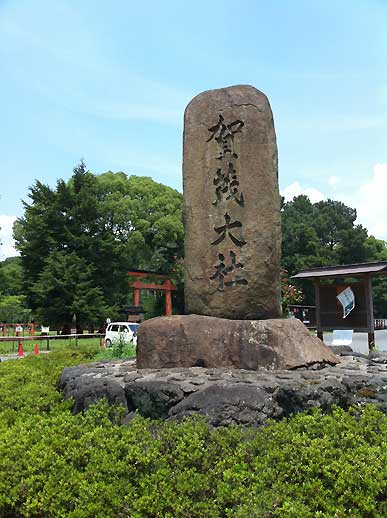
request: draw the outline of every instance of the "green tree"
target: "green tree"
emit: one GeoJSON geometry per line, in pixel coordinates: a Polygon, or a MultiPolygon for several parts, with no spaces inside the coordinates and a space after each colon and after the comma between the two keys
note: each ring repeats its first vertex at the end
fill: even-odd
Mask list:
{"type": "Polygon", "coordinates": [[[365,245],[367,249],[367,256],[371,258],[374,261],[387,261],[387,243],[383,240],[378,239],[371,235],[365,240],[365,245]]]}
{"type": "MultiPolygon", "coordinates": [[[[387,277],[382,276],[373,278],[373,289],[374,311],[376,318],[387,318],[387,277]]],[[[372,259],[376,261],[387,261],[387,244],[385,241],[377,239],[373,236],[371,236],[367,240],[365,245],[369,247],[369,254],[372,259]]]]}
{"type": "Polygon", "coordinates": [[[77,327],[80,332],[84,324],[101,321],[108,312],[104,302],[102,289],[95,286],[93,278],[94,268],[82,258],[78,256],[73,252],[54,251],[47,260],[44,268],[31,288],[36,306],[36,316],[41,323],[55,323],[67,333],[70,333],[70,323],[75,313],[77,320],[77,327]]]}
{"type": "Polygon", "coordinates": [[[356,210],[349,207],[341,202],[332,200],[326,200],[314,204],[314,214],[313,227],[316,231],[321,245],[321,253],[326,257],[329,264],[346,264],[367,261],[369,258],[367,253],[369,249],[364,245],[368,235],[367,230],[361,225],[355,223],[357,216],[356,210]]]}
{"type": "Polygon", "coordinates": [[[30,321],[31,317],[31,310],[27,307],[26,302],[26,298],[22,295],[4,295],[0,294],[0,323],[11,323],[26,322],[30,321]]]}
{"type": "Polygon", "coordinates": [[[282,258],[283,266],[292,274],[301,269],[309,267],[351,263],[368,261],[373,259],[375,247],[368,237],[367,230],[361,225],[355,223],[357,215],[355,210],[338,201],[328,200],[312,204],[307,196],[302,195],[294,198],[291,202],[283,203],[282,210],[282,231],[283,237],[282,258]]]}
{"type": "Polygon", "coordinates": [[[21,261],[19,257],[9,257],[0,263],[0,322],[8,323],[27,322],[31,317],[31,312],[26,303],[26,298],[23,293],[22,282],[23,271],[22,270],[21,261]]]}
{"type": "Polygon", "coordinates": [[[301,269],[314,266],[320,266],[323,259],[320,255],[321,251],[321,245],[316,231],[313,226],[314,216],[314,207],[307,196],[302,195],[294,198],[293,202],[284,203],[282,209],[282,265],[288,272],[291,275],[301,269]]]}
{"type": "Polygon", "coordinates": [[[3,293],[5,295],[23,295],[23,270],[20,257],[9,257],[0,263],[0,293],[3,293]]]}
{"type": "MultiPolygon", "coordinates": [[[[332,200],[323,201],[312,204],[307,196],[301,195],[286,203],[282,198],[282,264],[291,275],[304,268],[362,262],[387,260],[387,248],[385,242],[369,235],[367,231],[362,225],[356,224],[356,210],[347,206],[341,202],[332,200]]],[[[382,278],[374,281],[374,305],[376,314],[380,316],[387,315],[387,280],[382,278]]],[[[306,281],[302,282],[298,281],[296,285],[303,289],[305,296],[305,303],[313,303],[314,299],[313,288],[310,282],[306,281]]]]}
{"type": "Polygon", "coordinates": [[[20,252],[24,274],[23,285],[30,307],[51,325],[62,324],[75,307],[78,320],[86,324],[89,319],[96,322],[101,318],[101,308],[112,318],[123,317],[123,308],[128,304],[129,288],[127,273],[130,269],[146,269],[169,272],[183,252],[182,195],[175,190],[155,182],[149,178],[110,172],[97,176],[87,170],[82,161],[74,170],[69,182],[58,180],[55,190],[38,181],[30,188],[29,202],[24,202],[24,216],[16,221],[14,228],[15,245],[20,252]],[[97,296],[88,301],[88,312],[76,305],[72,297],[64,296],[65,308],[60,306],[56,293],[64,294],[69,288],[73,293],[78,285],[88,286],[89,290],[98,289],[101,297],[97,296]],[[85,270],[86,277],[81,278],[75,275],[73,280],[65,273],[68,267],[74,274],[77,264],[85,270]],[[55,300],[56,311],[51,311],[51,300],[55,300]],[[70,265],[65,261],[64,257],[71,258],[70,265]]]}

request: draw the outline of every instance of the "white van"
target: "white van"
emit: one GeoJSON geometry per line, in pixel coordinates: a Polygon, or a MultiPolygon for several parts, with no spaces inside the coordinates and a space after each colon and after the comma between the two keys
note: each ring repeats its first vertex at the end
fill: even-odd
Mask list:
{"type": "Polygon", "coordinates": [[[126,344],[132,342],[135,346],[137,342],[137,331],[140,324],[136,323],[122,322],[113,322],[108,324],[105,335],[105,343],[106,347],[112,347],[113,344],[118,342],[122,338],[126,344]]]}

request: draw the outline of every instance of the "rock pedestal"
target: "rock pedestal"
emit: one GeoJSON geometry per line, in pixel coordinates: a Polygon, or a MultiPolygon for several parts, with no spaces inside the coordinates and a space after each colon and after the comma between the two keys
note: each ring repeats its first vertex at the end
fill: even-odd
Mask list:
{"type": "Polygon", "coordinates": [[[267,97],[252,86],[235,86],[201,93],[190,102],[185,111],[183,178],[185,213],[185,312],[231,319],[249,319],[276,318],[281,316],[280,295],[280,250],[281,246],[280,203],[278,184],[276,139],[271,109],[267,97]]]}
{"type": "Polygon", "coordinates": [[[197,368],[137,369],[132,361],[118,360],[114,362],[95,363],[65,368],[62,374],[59,386],[65,397],[73,399],[73,413],[82,412],[101,398],[106,398],[110,404],[118,404],[125,409],[124,424],[139,413],[145,418],[182,420],[188,416],[200,414],[206,416],[211,426],[227,426],[233,424],[256,426],[264,425],[268,419],[280,419],[318,406],[324,411],[330,411],[335,405],[346,409],[353,405],[360,407],[366,404],[375,404],[387,415],[387,352],[378,352],[366,356],[354,353],[339,357],[340,364],[317,369],[313,366],[290,371],[286,370],[271,371],[267,370],[251,371],[223,368],[197,368]]]}
{"type": "Polygon", "coordinates": [[[306,327],[298,319],[238,320],[234,320],[196,315],[177,315],[170,317],[161,317],[149,320],[141,324],[138,332],[137,367],[141,369],[152,368],[203,367],[210,368],[219,367],[252,370],[266,369],[271,370],[300,368],[317,363],[335,365],[338,358],[318,338],[311,336],[306,327]]]}

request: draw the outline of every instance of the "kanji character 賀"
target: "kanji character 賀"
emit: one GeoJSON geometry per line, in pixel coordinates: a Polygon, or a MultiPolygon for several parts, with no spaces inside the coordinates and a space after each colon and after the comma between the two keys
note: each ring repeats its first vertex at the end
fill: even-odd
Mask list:
{"type": "Polygon", "coordinates": [[[227,125],[224,122],[224,118],[220,113],[218,123],[214,126],[208,129],[212,134],[208,139],[207,142],[210,142],[213,138],[221,146],[221,150],[218,159],[221,159],[227,155],[225,154],[230,154],[234,158],[238,158],[238,156],[234,151],[234,135],[242,130],[243,125],[244,127],[244,122],[240,120],[236,120],[227,125]]]}

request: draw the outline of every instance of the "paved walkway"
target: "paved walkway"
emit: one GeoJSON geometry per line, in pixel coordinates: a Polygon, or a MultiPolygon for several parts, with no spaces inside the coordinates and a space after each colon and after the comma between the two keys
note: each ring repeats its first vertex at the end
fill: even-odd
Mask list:
{"type": "MultiPolygon", "coordinates": [[[[354,352],[359,352],[364,354],[368,354],[368,337],[367,333],[353,333],[353,341],[351,346],[354,352]]],[[[387,351],[387,330],[380,330],[375,332],[375,338],[376,346],[377,350],[382,351],[387,351]]],[[[331,333],[324,333],[324,342],[327,345],[331,345],[333,334],[331,333]]]]}
{"type": "MultiPolygon", "coordinates": [[[[30,355],[32,355],[35,353],[32,351],[27,351],[29,352],[25,352],[23,356],[19,357],[17,353],[8,354],[4,354],[0,355],[0,362],[3,362],[9,360],[13,360],[23,358],[30,355]]],[[[46,354],[50,352],[51,351],[39,351],[39,354],[46,354]]]]}

